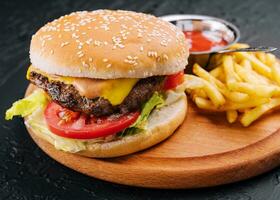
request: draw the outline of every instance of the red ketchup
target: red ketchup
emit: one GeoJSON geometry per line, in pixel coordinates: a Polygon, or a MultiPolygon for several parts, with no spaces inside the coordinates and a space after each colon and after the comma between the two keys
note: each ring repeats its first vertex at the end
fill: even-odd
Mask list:
{"type": "Polygon", "coordinates": [[[186,38],[190,40],[191,44],[190,52],[208,51],[215,48],[216,47],[221,46],[225,46],[229,43],[223,39],[216,33],[212,32],[214,33],[209,34],[209,32],[206,34],[205,34],[201,31],[183,31],[185,35],[186,38]]]}

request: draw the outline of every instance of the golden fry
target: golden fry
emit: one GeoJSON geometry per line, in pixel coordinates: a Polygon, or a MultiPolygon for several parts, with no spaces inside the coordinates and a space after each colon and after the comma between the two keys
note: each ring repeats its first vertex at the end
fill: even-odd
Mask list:
{"type": "Polygon", "coordinates": [[[208,98],[208,97],[206,93],[203,89],[194,89],[191,93],[193,99],[196,97],[208,98]]]}
{"type": "Polygon", "coordinates": [[[216,78],[219,77],[220,74],[224,72],[223,71],[222,67],[219,66],[215,68],[209,72],[212,76],[216,78]]]}
{"type": "Polygon", "coordinates": [[[252,70],[252,68],[251,64],[249,60],[243,59],[241,63],[239,64],[242,66],[246,69],[248,70],[252,70]]]}
{"type": "Polygon", "coordinates": [[[248,94],[239,92],[231,92],[227,90],[222,93],[231,101],[240,103],[248,101],[250,98],[250,96],[248,94]]]}
{"type": "Polygon", "coordinates": [[[215,106],[218,107],[224,104],[225,103],[225,99],[224,98],[217,88],[208,82],[206,81],[204,81],[205,86],[204,89],[207,95],[215,106]]]}
{"type": "Polygon", "coordinates": [[[234,67],[236,72],[243,80],[243,81],[254,84],[268,84],[268,82],[262,75],[261,77],[253,71],[249,69],[247,69],[236,63],[235,63],[234,67]]]}
{"type": "Polygon", "coordinates": [[[197,107],[202,109],[215,111],[215,110],[214,106],[215,107],[211,101],[201,97],[195,97],[194,100],[195,104],[196,102],[197,107]]]}
{"type": "Polygon", "coordinates": [[[228,101],[223,106],[217,107],[214,106],[211,101],[208,100],[200,97],[196,97],[198,98],[195,98],[195,102],[199,108],[205,109],[206,110],[218,112],[222,112],[230,110],[240,110],[244,109],[253,108],[257,106],[261,105],[269,101],[269,98],[255,98],[250,100],[246,102],[240,103],[228,101]]]}
{"type": "Polygon", "coordinates": [[[211,84],[203,79],[202,78],[191,75],[185,75],[185,79],[187,80],[187,88],[190,89],[194,89],[203,88],[208,97],[209,97],[215,106],[218,107],[224,104],[225,103],[225,99],[216,87],[216,86],[211,84]]]}
{"type": "Polygon", "coordinates": [[[243,102],[248,100],[250,95],[242,93],[238,92],[230,92],[226,87],[226,85],[216,78],[214,77],[209,73],[198,65],[199,64],[195,64],[193,67],[193,73],[207,81],[215,85],[222,94],[226,97],[235,102],[243,102]]]}
{"type": "Polygon", "coordinates": [[[184,77],[186,85],[187,90],[199,89],[204,87],[204,85],[203,81],[202,81],[196,77],[192,75],[184,75],[184,77]]]}
{"type": "Polygon", "coordinates": [[[250,108],[260,105],[269,101],[269,99],[267,98],[254,98],[256,99],[252,99],[246,102],[240,103],[233,102],[227,101],[227,104],[220,108],[220,109],[225,111],[228,110],[237,110],[241,109],[250,108]]]}
{"type": "Polygon", "coordinates": [[[276,107],[280,106],[280,98],[274,98],[276,99],[272,99],[268,102],[264,104],[260,105],[255,108],[245,112],[241,118],[241,120],[240,120],[243,126],[248,126],[254,121],[260,117],[262,115],[276,107]]]}
{"type": "Polygon", "coordinates": [[[227,111],[226,112],[226,116],[229,123],[233,123],[237,120],[238,116],[238,114],[236,110],[229,110],[227,111]]]}
{"type": "Polygon", "coordinates": [[[280,67],[279,63],[274,63],[276,64],[271,65],[272,73],[272,77],[275,82],[279,85],[280,85],[280,67]]]}
{"type": "Polygon", "coordinates": [[[270,53],[267,53],[266,56],[266,65],[271,66],[272,66],[277,63],[276,56],[270,53]]]}
{"type": "MultiPolygon", "coordinates": [[[[194,83],[195,81],[197,85],[203,85],[203,88],[208,97],[209,97],[215,106],[218,106],[216,107],[223,105],[225,102],[225,100],[223,96],[216,87],[215,85],[211,84],[203,79],[199,77],[191,75],[186,75],[184,76],[188,79],[186,80],[192,80],[194,83]]],[[[187,87],[190,88],[191,90],[191,87],[187,87]]],[[[191,82],[190,81],[186,81],[189,82],[191,82]]],[[[199,88],[201,88],[200,86],[199,88]]]]}
{"type": "Polygon", "coordinates": [[[234,65],[233,58],[231,56],[227,56],[227,55],[223,57],[223,68],[225,73],[226,81],[227,86],[230,87],[231,84],[236,82],[236,78],[234,70],[234,65]]]}
{"type": "Polygon", "coordinates": [[[263,52],[256,52],[255,54],[256,58],[258,58],[262,63],[266,64],[266,54],[263,52]]]}
{"type": "Polygon", "coordinates": [[[236,52],[235,54],[236,56],[241,58],[242,59],[246,59],[250,61],[254,70],[255,70],[259,73],[269,78],[271,77],[271,69],[266,65],[259,60],[254,56],[249,54],[250,53],[244,52],[236,52]]]}
{"type": "MultiPolygon", "coordinates": [[[[196,75],[186,75],[186,81],[187,91],[191,96],[198,108],[214,112],[226,112],[227,122],[232,123],[238,120],[246,127],[265,113],[279,106],[280,108],[280,65],[273,54],[259,52],[255,53],[241,52],[235,52],[237,53],[221,54],[213,57],[210,64],[217,67],[208,72],[197,64],[193,65],[193,73],[196,75]],[[237,117],[240,112],[241,118],[237,117]]],[[[229,47],[232,49],[250,47],[246,44],[236,44],[229,47]]]]}
{"type": "Polygon", "coordinates": [[[253,96],[265,97],[268,98],[273,96],[274,95],[279,94],[277,93],[278,89],[274,86],[266,85],[259,85],[248,83],[242,82],[235,82],[230,85],[230,89],[234,91],[236,91],[246,93],[253,96]]]}
{"type": "Polygon", "coordinates": [[[197,64],[194,64],[193,69],[193,73],[199,77],[213,84],[218,87],[225,87],[223,83],[214,77],[209,73],[197,64]]]}
{"type": "Polygon", "coordinates": [[[242,43],[236,43],[232,45],[228,48],[230,49],[234,49],[243,48],[247,48],[250,46],[248,44],[242,43]]]}
{"type": "Polygon", "coordinates": [[[271,80],[266,77],[259,74],[255,71],[253,70],[248,71],[259,80],[259,84],[272,84],[271,80]]]}
{"type": "Polygon", "coordinates": [[[223,73],[222,73],[216,78],[219,80],[224,83],[226,83],[226,77],[224,73],[224,70],[223,73]]]}

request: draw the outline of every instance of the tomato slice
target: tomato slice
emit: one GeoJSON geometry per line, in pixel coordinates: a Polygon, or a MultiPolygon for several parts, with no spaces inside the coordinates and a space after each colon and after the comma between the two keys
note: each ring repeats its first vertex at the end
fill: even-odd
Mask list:
{"type": "Polygon", "coordinates": [[[54,102],[50,102],[47,106],[44,113],[45,118],[49,128],[54,134],[64,137],[68,138],[79,139],[91,139],[99,137],[104,137],[118,132],[128,127],[135,122],[138,117],[140,113],[139,112],[135,112],[124,115],[114,115],[107,117],[96,118],[87,116],[83,114],[78,113],[62,107],[54,102]]]}
{"type": "Polygon", "coordinates": [[[183,83],[184,79],[184,72],[183,71],[179,72],[179,73],[167,76],[164,84],[164,89],[167,90],[176,88],[176,87],[182,83],[183,83]]]}

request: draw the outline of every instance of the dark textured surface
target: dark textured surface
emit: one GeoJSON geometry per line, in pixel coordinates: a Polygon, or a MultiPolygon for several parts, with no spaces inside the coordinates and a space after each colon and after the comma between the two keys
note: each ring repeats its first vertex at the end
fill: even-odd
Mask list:
{"type": "Polygon", "coordinates": [[[165,190],[153,190],[123,186],[97,180],[77,173],[57,163],[43,153],[32,141],[25,129],[21,119],[17,119],[7,122],[3,119],[5,109],[14,101],[22,96],[28,83],[25,79],[25,72],[29,62],[28,53],[31,36],[40,26],[53,19],[70,12],[80,10],[92,10],[100,8],[122,9],[135,10],[154,14],[158,16],[175,13],[183,13],[204,14],[221,17],[234,23],[240,28],[243,41],[258,45],[265,44],[280,48],[280,41],[279,37],[280,29],[280,1],[276,0],[258,1],[234,1],[222,0],[218,1],[198,0],[181,1],[183,0],[133,1],[120,0],[116,1],[93,1],[87,0],[49,1],[43,0],[31,1],[22,1],[0,0],[0,7],[0,90],[1,94],[0,115],[0,199],[42,199],[46,200],[55,199],[183,199],[197,199],[210,200],[214,199],[225,200],[246,200],[257,199],[276,200],[280,199],[280,168],[252,179],[237,183],[213,188],[193,190],[179,190],[175,191],[165,190]]]}

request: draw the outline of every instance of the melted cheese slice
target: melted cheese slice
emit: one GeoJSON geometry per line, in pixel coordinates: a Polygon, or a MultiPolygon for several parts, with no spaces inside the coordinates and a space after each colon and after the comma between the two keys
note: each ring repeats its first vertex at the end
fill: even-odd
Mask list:
{"type": "Polygon", "coordinates": [[[96,97],[102,97],[110,101],[111,105],[117,105],[122,103],[122,102],[132,89],[139,79],[132,78],[114,79],[107,80],[99,79],[82,78],[76,77],[67,77],[50,74],[47,74],[37,69],[32,66],[30,66],[27,72],[26,76],[29,81],[30,71],[34,71],[41,74],[49,79],[49,80],[62,82],[66,84],[72,84],[76,88],[80,95],[92,99],[96,97]]]}

